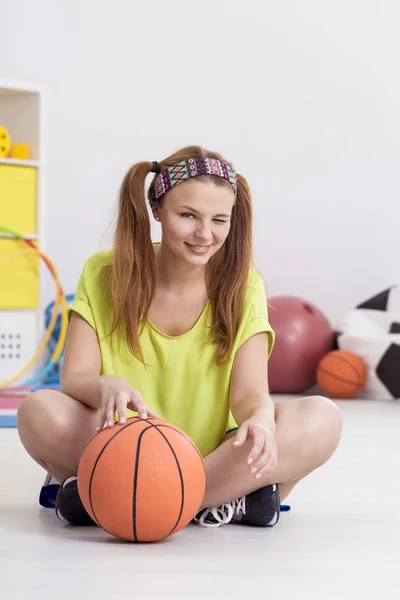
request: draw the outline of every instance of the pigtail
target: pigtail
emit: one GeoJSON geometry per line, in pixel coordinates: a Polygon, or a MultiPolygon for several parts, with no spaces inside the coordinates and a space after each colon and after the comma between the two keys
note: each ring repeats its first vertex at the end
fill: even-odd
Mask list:
{"type": "Polygon", "coordinates": [[[155,291],[157,274],[155,256],[152,243],[150,219],[145,199],[145,181],[152,168],[152,162],[141,162],[132,166],[127,173],[121,185],[119,196],[119,207],[114,242],[114,252],[111,277],[111,286],[114,311],[111,335],[117,332],[125,336],[129,349],[138,358],[143,361],[143,357],[139,339],[144,327],[155,291]]]}
{"type": "Polygon", "coordinates": [[[252,206],[250,189],[245,178],[237,174],[237,197],[232,211],[230,231],[226,240],[220,251],[211,258],[208,267],[208,278],[209,294],[213,315],[213,323],[211,329],[212,339],[218,344],[217,359],[217,364],[221,364],[228,360],[239,324],[243,309],[249,272],[252,262],[252,206]]]}

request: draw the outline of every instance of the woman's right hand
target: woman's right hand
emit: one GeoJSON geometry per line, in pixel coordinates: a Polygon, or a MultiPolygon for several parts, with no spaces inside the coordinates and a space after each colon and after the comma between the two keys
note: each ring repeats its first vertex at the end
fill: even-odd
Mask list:
{"type": "Polygon", "coordinates": [[[154,417],[158,417],[145,403],[139,392],[132,387],[122,378],[118,376],[108,375],[100,377],[101,403],[101,408],[100,421],[96,431],[99,431],[106,426],[110,428],[114,426],[114,417],[116,410],[118,413],[118,422],[122,424],[126,422],[126,412],[127,408],[137,412],[140,418],[154,417]]]}

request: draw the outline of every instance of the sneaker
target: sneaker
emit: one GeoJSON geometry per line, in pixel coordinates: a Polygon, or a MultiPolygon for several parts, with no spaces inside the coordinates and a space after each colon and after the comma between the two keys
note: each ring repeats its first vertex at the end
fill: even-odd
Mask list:
{"type": "Polygon", "coordinates": [[[231,522],[250,526],[267,527],[272,527],[279,521],[280,509],[280,502],[279,487],[276,483],[259,489],[254,492],[234,501],[210,508],[204,509],[197,514],[193,521],[200,526],[207,527],[219,527],[231,522]]]}
{"type": "Polygon", "coordinates": [[[79,495],[77,484],[77,477],[71,476],[66,479],[61,485],[56,497],[55,508],[56,514],[59,519],[65,523],[83,526],[92,525],[96,525],[96,524],[85,509],[79,495]]]}
{"type": "Polygon", "coordinates": [[[55,479],[48,473],[46,476],[43,486],[41,488],[39,498],[39,503],[42,507],[54,509],[56,501],[57,494],[60,488],[59,482],[55,479]]]}

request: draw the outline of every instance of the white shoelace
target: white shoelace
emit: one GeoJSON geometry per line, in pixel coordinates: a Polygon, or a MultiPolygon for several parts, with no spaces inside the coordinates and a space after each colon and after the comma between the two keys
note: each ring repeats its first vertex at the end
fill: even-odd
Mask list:
{"type": "Polygon", "coordinates": [[[194,517],[194,522],[203,527],[219,527],[230,522],[236,516],[240,517],[241,515],[246,514],[246,496],[243,497],[234,501],[203,510],[199,516],[194,517]]]}

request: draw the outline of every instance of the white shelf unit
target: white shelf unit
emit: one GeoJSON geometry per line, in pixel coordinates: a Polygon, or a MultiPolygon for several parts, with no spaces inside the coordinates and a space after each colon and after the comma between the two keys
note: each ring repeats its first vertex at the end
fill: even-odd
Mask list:
{"type": "MultiPolygon", "coordinates": [[[[23,166],[29,166],[38,168],[40,167],[40,163],[39,161],[31,160],[27,160],[8,158],[4,158],[0,157],[0,165],[2,164],[6,165],[23,166]]],[[[0,103],[1,105],[1,100],[0,103]]]]}
{"type": "MultiPolygon", "coordinates": [[[[43,219],[44,193],[44,155],[43,132],[44,99],[43,88],[34,85],[0,81],[0,124],[6,127],[10,135],[12,143],[28,143],[30,147],[30,159],[26,160],[4,157],[0,157],[0,168],[4,165],[20,167],[28,167],[36,169],[36,233],[25,236],[30,239],[37,240],[39,247],[45,252],[43,219]]],[[[42,338],[44,324],[42,294],[44,267],[40,263],[39,270],[39,300],[36,308],[0,309],[0,383],[15,375],[31,358],[35,352],[42,338]]],[[[16,384],[20,383],[37,372],[40,362],[29,369],[16,384]]],[[[7,227],[6,223],[0,209],[0,225],[7,227]]],[[[9,236],[0,231],[0,244],[9,236]]],[[[22,235],[28,233],[21,230],[22,235]]]]}

